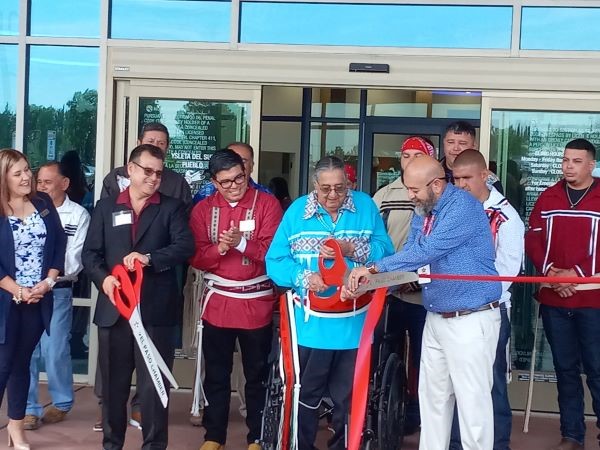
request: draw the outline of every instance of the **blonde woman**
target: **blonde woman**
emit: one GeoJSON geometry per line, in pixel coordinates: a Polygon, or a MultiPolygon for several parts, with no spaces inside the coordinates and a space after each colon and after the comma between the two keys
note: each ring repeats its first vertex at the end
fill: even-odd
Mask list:
{"type": "Polygon", "coordinates": [[[23,429],[23,422],[29,385],[29,366],[32,354],[45,328],[48,331],[53,307],[52,288],[64,265],[65,248],[67,238],[62,228],[58,214],[49,196],[44,193],[36,193],[32,173],[26,158],[22,153],[12,149],[2,149],[0,153],[0,249],[0,347],[0,401],[6,388],[8,392],[8,445],[20,450],[30,450],[23,429]]]}

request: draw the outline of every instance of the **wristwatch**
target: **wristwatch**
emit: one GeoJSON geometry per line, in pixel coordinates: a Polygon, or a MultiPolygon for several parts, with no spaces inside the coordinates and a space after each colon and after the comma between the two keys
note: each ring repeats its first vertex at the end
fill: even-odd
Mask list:
{"type": "Polygon", "coordinates": [[[375,262],[371,261],[370,261],[366,263],[365,268],[368,270],[370,274],[376,274],[379,272],[375,264],[375,262]]]}
{"type": "Polygon", "coordinates": [[[146,265],[151,266],[152,264],[152,260],[151,255],[150,253],[146,253],[145,255],[148,259],[148,264],[146,265]]]}
{"type": "Polygon", "coordinates": [[[51,290],[53,289],[56,284],[56,282],[53,278],[49,277],[46,277],[44,281],[46,282],[50,289],[51,290]]]}

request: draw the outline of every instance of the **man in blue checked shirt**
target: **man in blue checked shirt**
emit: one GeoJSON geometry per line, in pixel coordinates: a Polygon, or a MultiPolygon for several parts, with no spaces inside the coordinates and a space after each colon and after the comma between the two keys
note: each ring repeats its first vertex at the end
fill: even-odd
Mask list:
{"type": "MultiPolygon", "coordinates": [[[[500,282],[471,282],[444,280],[435,280],[423,285],[423,301],[427,314],[423,337],[419,391],[421,414],[420,450],[448,450],[451,424],[455,401],[458,408],[463,447],[472,450],[488,450],[493,448],[494,428],[491,392],[493,381],[492,367],[494,362],[500,327],[499,301],[502,291],[500,282]]],[[[421,273],[444,274],[496,275],[494,244],[488,220],[481,203],[468,193],[446,182],[443,167],[433,158],[426,156],[416,159],[405,168],[404,179],[409,197],[416,207],[407,242],[402,250],[392,255],[352,270],[347,286],[342,295],[352,297],[362,278],[370,273],[417,270],[421,273]]]]}

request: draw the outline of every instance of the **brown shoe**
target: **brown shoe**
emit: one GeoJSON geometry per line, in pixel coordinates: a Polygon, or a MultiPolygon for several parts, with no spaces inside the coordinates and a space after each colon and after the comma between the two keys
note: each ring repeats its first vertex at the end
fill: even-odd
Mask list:
{"type": "Polygon", "coordinates": [[[26,430],[37,430],[40,426],[39,419],[37,416],[33,415],[26,415],[23,420],[23,429],[26,430]]]}
{"type": "Polygon", "coordinates": [[[46,424],[52,424],[60,422],[64,420],[68,412],[69,411],[64,411],[57,408],[53,405],[50,405],[45,411],[41,419],[42,422],[46,424]]]}
{"type": "Polygon", "coordinates": [[[577,442],[573,440],[565,438],[562,438],[560,442],[557,446],[551,448],[551,450],[582,450],[584,449],[584,445],[577,442]]]}

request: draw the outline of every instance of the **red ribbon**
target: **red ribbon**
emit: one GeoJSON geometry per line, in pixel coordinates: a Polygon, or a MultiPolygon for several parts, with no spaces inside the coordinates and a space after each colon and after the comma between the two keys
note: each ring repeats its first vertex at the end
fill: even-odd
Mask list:
{"type": "Polygon", "coordinates": [[[449,274],[419,274],[419,278],[450,280],[473,281],[482,281],[486,282],[501,281],[510,282],[533,283],[551,283],[556,284],[560,283],[579,284],[587,284],[600,283],[600,277],[561,277],[529,276],[506,276],[484,275],[471,275],[449,274]]]}
{"type": "Polygon", "coordinates": [[[285,390],[283,402],[283,419],[282,417],[283,424],[281,442],[281,448],[286,450],[289,449],[290,439],[290,431],[292,415],[293,399],[293,389],[296,382],[293,366],[293,357],[290,321],[294,319],[293,315],[290,315],[286,294],[283,294],[280,298],[280,341],[284,372],[285,376],[285,390]]]}
{"type": "Polygon", "coordinates": [[[385,302],[387,287],[376,289],[371,302],[365,320],[356,357],[350,413],[349,424],[348,450],[358,450],[360,446],[364,424],[369,387],[371,359],[371,353],[374,330],[380,319],[385,302]]]}

